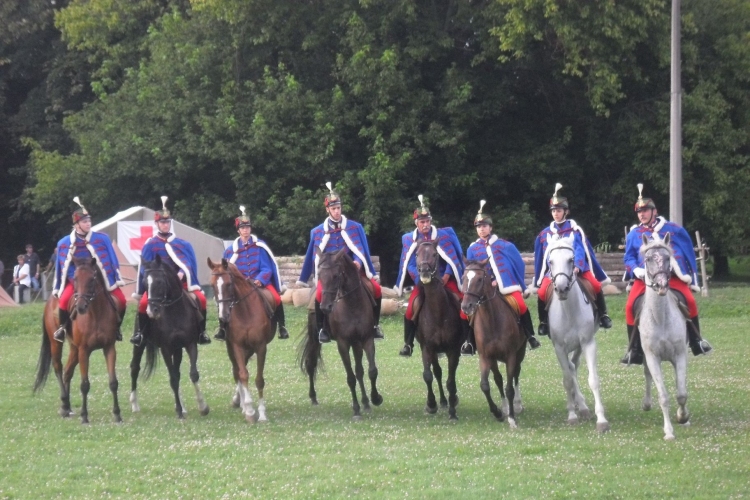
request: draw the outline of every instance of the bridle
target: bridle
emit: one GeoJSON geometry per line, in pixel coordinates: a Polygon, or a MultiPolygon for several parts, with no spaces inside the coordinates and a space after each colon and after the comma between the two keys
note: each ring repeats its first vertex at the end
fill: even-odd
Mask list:
{"type": "MultiPolygon", "coordinates": [[[[562,293],[568,293],[571,289],[575,281],[574,276],[575,270],[575,266],[572,266],[571,273],[559,272],[551,276],[551,279],[554,285],[555,284],[558,276],[564,276],[567,280],[567,286],[563,289],[559,289],[555,286],[555,291],[562,293]]],[[[572,249],[566,246],[560,246],[550,249],[548,256],[548,261],[551,253],[557,250],[564,249],[573,251],[572,249]]]]}
{"type": "MultiPolygon", "coordinates": [[[[437,274],[437,259],[436,257],[434,264],[426,262],[417,263],[417,269],[419,274],[428,276],[432,279],[435,279],[437,274]]],[[[428,242],[421,242],[420,245],[428,246],[432,246],[432,244],[428,242]]]]}
{"type": "Polygon", "coordinates": [[[96,272],[94,271],[88,281],[85,288],[87,290],[91,288],[90,285],[93,281],[94,284],[92,293],[79,293],[76,289],[74,295],[74,304],[77,306],[80,298],[85,301],[85,306],[89,307],[91,303],[95,298],[98,293],[97,278],[96,272]]]}
{"type": "Polygon", "coordinates": [[[166,284],[163,296],[161,297],[153,297],[149,286],[148,304],[157,306],[162,308],[166,308],[178,302],[182,297],[182,289],[180,289],[180,293],[174,298],[170,300],[169,297],[169,289],[170,289],[167,271],[159,267],[156,268],[146,269],[146,275],[149,276],[154,273],[161,273],[166,284]]]}
{"type": "MultiPolygon", "coordinates": [[[[661,275],[665,275],[668,284],[671,273],[671,260],[665,258],[666,266],[661,266],[660,270],[655,273],[651,274],[646,265],[646,277],[649,279],[645,281],[646,286],[656,291],[661,287],[656,283],[655,278],[661,275]]],[[[667,247],[656,246],[651,248],[650,248],[644,252],[644,261],[649,262],[653,262],[653,257],[650,252],[667,247]]]]}
{"type": "MultiPolygon", "coordinates": [[[[332,300],[335,303],[341,300],[358,289],[362,287],[362,280],[356,279],[357,283],[354,287],[347,291],[341,293],[341,290],[345,283],[346,279],[346,274],[342,268],[337,274],[339,278],[338,285],[335,290],[330,290],[322,289],[322,295],[333,295],[336,297],[332,300]]],[[[324,269],[328,270],[336,268],[335,266],[329,265],[319,265],[318,270],[324,269]]]]}
{"type": "Polygon", "coordinates": [[[494,299],[498,294],[498,287],[492,287],[494,290],[492,296],[487,296],[484,292],[485,284],[484,286],[484,281],[487,277],[487,273],[486,269],[482,268],[477,269],[471,268],[467,268],[465,272],[481,272],[481,278],[478,279],[480,285],[479,289],[483,292],[480,294],[474,293],[467,289],[467,290],[463,292],[464,295],[468,295],[477,299],[476,307],[478,307],[494,299]]]}
{"type": "Polygon", "coordinates": [[[222,276],[227,275],[229,278],[229,283],[228,287],[231,295],[229,298],[221,299],[215,298],[217,305],[225,303],[227,302],[230,314],[234,306],[235,306],[247,298],[253,291],[257,291],[257,286],[250,280],[245,280],[250,284],[251,288],[249,292],[239,298],[235,298],[235,287],[232,273],[225,271],[216,271],[212,272],[212,276],[222,276]]]}

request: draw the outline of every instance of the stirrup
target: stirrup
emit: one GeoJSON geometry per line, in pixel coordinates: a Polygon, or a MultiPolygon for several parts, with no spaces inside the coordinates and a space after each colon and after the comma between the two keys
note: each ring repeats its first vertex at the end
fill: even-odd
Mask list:
{"type": "Polygon", "coordinates": [[[467,341],[461,346],[460,353],[463,356],[474,356],[475,354],[475,349],[473,345],[467,341]]]}
{"type": "Polygon", "coordinates": [[[217,340],[222,342],[226,341],[226,332],[224,328],[220,327],[219,327],[213,338],[217,340]]]}
{"type": "Polygon", "coordinates": [[[141,346],[143,343],[144,338],[142,334],[139,332],[137,332],[129,339],[130,343],[136,346],[141,346]]]}
{"type": "Polygon", "coordinates": [[[532,335],[527,338],[528,343],[532,350],[539,348],[541,345],[539,341],[532,335]]]}
{"type": "Polygon", "coordinates": [[[611,318],[606,314],[604,314],[600,317],[599,322],[599,326],[605,329],[609,329],[611,328],[613,324],[611,318]]]}
{"type": "Polygon", "coordinates": [[[384,334],[382,330],[379,325],[375,325],[374,328],[375,333],[374,334],[374,339],[377,340],[384,340],[385,338],[384,334]]]}
{"type": "Polygon", "coordinates": [[[399,354],[400,356],[409,357],[411,356],[413,351],[413,347],[408,344],[405,344],[401,350],[400,349],[399,354]]]}
{"type": "Polygon", "coordinates": [[[549,327],[547,323],[545,322],[540,322],[539,324],[538,331],[538,335],[543,336],[549,336],[549,327]]]}
{"type": "Polygon", "coordinates": [[[325,331],[324,327],[323,329],[322,327],[318,333],[318,337],[319,343],[329,343],[331,340],[329,334],[325,331]]]}
{"type": "Polygon", "coordinates": [[[705,355],[709,354],[713,350],[710,344],[706,340],[702,340],[690,346],[692,352],[694,356],[705,355]]]}
{"type": "Polygon", "coordinates": [[[66,334],[66,331],[64,325],[60,325],[57,330],[53,333],[53,337],[55,341],[62,343],[64,343],[66,334]]]}
{"type": "Polygon", "coordinates": [[[198,344],[201,345],[206,345],[211,343],[211,340],[207,335],[205,331],[204,331],[199,334],[198,344]]]}
{"type": "Polygon", "coordinates": [[[285,326],[281,325],[280,327],[279,325],[279,330],[278,335],[279,339],[287,339],[289,338],[289,334],[285,326]]]}
{"type": "Polygon", "coordinates": [[[633,350],[629,350],[625,355],[619,362],[628,366],[635,365],[642,365],[644,361],[644,356],[640,352],[633,350]]]}

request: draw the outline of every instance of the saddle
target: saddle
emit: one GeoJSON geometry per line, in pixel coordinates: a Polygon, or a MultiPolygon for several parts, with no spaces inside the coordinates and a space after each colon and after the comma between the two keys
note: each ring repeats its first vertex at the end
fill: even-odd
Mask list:
{"type": "MultiPolygon", "coordinates": [[[[518,303],[514,297],[510,295],[504,295],[500,294],[502,300],[503,300],[507,303],[514,315],[514,317],[517,323],[520,321],[520,317],[521,315],[520,311],[520,307],[518,303]]],[[[476,315],[475,313],[468,318],[469,325],[473,328],[476,315]]]]}
{"type": "MultiPolygon", "coordinates": [[[[576,280],[584,295],[585,300],[593,307],[595,313],[595,317],[598,317],[598,308],[596,307],[595,294],[592,285],[584,279],[576,278],[576,280]]],[[[547,287],[545,295],[542,299],[545,303],[545,310],[549,310],[552,295],[554,294],[554,286],[550,286],[547,287]]]]}
{"type": "MultiPolygon", "coordinates": [[[[683,294],[676,290],[670,289],[669,293],[673,294],[677,300],[678,304],[678,307],[686,320],[690,319],[690,317],[687,306],[687,302],[683,294]]],[[[639,323],[640,316],[643,304],[644,294],[640,294],[635,300],[633,304],[633,313],[635,320],[635,326],[637,327],[639,323]]]]}
{"type": "Polygon", "coordinates": [[[268,290],[261,287],[257,287],[256,289],[260,297],[266,313],[269,319],[273,317],[276,307],[276,305],[273,294],[268,290]]]}
{"type": "MultiPolygon", "coordinates": [[[[416,324],[418,321],[418,317],[422,306],[424,302],[424,291],[416,298],[412,304],[412,321],[416,324]]],[[[453,292],[449,292],[449,297],[451,297],[455,304],[456,308],[460,309],[461,305],[461,297],[453,292]]]]}

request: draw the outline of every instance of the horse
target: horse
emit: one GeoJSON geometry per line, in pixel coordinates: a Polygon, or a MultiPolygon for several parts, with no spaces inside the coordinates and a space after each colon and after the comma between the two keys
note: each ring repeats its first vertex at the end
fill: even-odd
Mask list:
{"type": "Polygon", "coordinates": [[[263,375],[268,345],[274,338],[276,326],[264,303],[261,290],[252,281],[246,280],[236,266],[223,258],[220,263],[214,263],[207,257],[207,263],[212,272],[211,283],[218,309],[219,319],[227,324],[226,348],[232,367],[236,387],[232,402],[233,406],[241,408],[246,420],[251,423],[267,421],[265,402],[263,394],[265,383],[263,375]],[[255,353],[257,357],[257,368],[255,383],[259,398],[257,412],[254,408],[252,396],[248,388],[249,374],[247,368],[248,361],[255,353]]]}
{"type": "Polygon", "coordinates": [[[71,313],[71,331],[68,337],[70,348],[68,358],[63,371],[61,363],[63,344],[55,341],[52,336],[60,323],[56,313],[58,306],[58,298],[54,296],[50,297],[45,306],[43,321],[43,334],[34,391],[39,391],[44,385],[52,362],[60,385],[62,405],[58,413],[65,418],[73,415],[70,404],[70,385],[76,366],[80,364],[81,383],[80,388],[82,396],[81,422],[88,425],[89,361],[91,352],[98,349],[103,350],[109,376],[109,387],[113,397],[113,413],[115,422],[122,422],[121,413],[118,400],[118,382],[115,369],[116,361],[115,343],[119,320],[117,307],[106,286],[106,281],[95,259],[74,259],[75,269],[73,280],[75,295],[70,307],[71,313]]]}
{"type": "Polygon", "coordinates": [[[430,414],[435,414],[438,408],[432,386],[433,378],[437,378],[441,407],[449,407],[449,420],[454,421],[458,420],[456,410],[459,400],[456,387],[455,376],[460,357],[460,348],[465,339],[462,330],[458,299],[445,287],[441,279],[437,277],[439,256],[437,249],[438,241],[422,241],[416,246],[416,261],[421,283],[424,299],[418,314],[416,337],[422,351],[423,379],[427,387],[427,399],[425,411],[430,414]],[[442,382],[442,369],[438,361],[438,353],[445,353],[448,361],[448,376],[445,382],[450,397],[446,400],[442,382]]]}
{"type": "MultiPolygon", "coordinates": [[[[370,401],[376,406],[382,405],[383,398],[379,393],[376,385],[378,370],[375,361],[373,298],[366,289],[358,269],[349,255],[347,247],[335,252],[323,252],[318,249],[318,277],[322,286],[322,297],[320,308],[326,314],[332,340],[336,341],[337,347],[347,375],[347,381],[352,397],[353,420],[361,420],[361,408],[368,412],[371,410],[370,401]],[[364,383],[363,351],[367,357],[369,378],[371,383],[371,392],[368,400],[364,383]],[[356,387],[357,381],[360,387],[362,408],[358,401],[356,387]],[[350,350],[354,353],[355,371],[351,367],[350,350]]],[[[318,405],[314,382],[322,357],[321,345],[318,340],[315,315],[314,311],[308,311],[307,334],[300,345],[299,354],[299,364],[302,371],[307,373],[309,378],[309,396],[313,405],[318,405]]]]}
{"type": "Polygon", "coordinates": [[[680,308],[678,298],[674,293],[670,293],[669,282],[672,271],[673,252],[670,246],[670,234],[666,234],[662,241],[656,233],[651,241],[644,235],[641,249],[644,259],[646,289],[638,317],[638,328],[645,357],[644,369],[645,381],[645,395],[641,406],[645,412],[651,409],[651,388],[652,378],[656,386],[663,415],[665,440],[674,440],[674,430],[669,417],[669,397],[664,380],[661,365],[661,361],[670,361],[675,371],[678,409],[677,414],[678,424],[689,425],[690,416],[686,405],[687,399],[687,368],[686,323],[680,308]]]}
{"type": "Polygon", "coordinates": [[[507,412],[509,427],[517,428],[515,413],[523,410],[519,385],[521,366],[526,354],[527,341],[518,323],[517,314],[492,284],[492,277],[488,273],[486,268],[489,258],[481,261],[467,260],[462,281],[463,300],[460,306],[466,315],[473,318],[473,325],[480,364],[480,387],[488,402],[490,411],[500,423],[504,420],[503,409],[507,412]],[[491,370],[495,383],[501,395],[503,408],[499,409],[492,399],[488,377],[491,370]],[[497,365],[498,361],[505,362],[506,368],[507,388],[503,391],[503,379],[497,365]]]}
{"type": "MultiPolygon", "coordinates": [[[[205,417],[210,410],[200,389],[197,365],[200,312],[196,302],[183,287],[174,269],[158,255],[153,262],[142,262],[147,285],[149,325],[142,345],[134,346],[131,364],[131,388],[130,401],[132,412],[140,412],[137,394],[137,381],[140,371],[140,363],[145,349],[147,353],[143,376],[145,380],[151,376],[157,361],[157,349],[159,349],[167,367],[175,400],[175,410],[178,418],[183,419],[187,411],[181,400],[179,389],[180,377],[180,369],[183,347],[188,355],[190,363],[190,378],[194,386],[200,414],[205,417]]],[[[136,328],[140,327],[136,321],[136,328]]]]}
{"type": "Polygon", "coordinates": [[[590,296],[584,293],[581,282],[575,275],[575,254],[573,237],[552,239],[548,235],[548,263],[554,292],[548,300],[550,338],[563,373],[563,384],[567,397],[568,423],[574,425],[579,422],[579,418],[590,419],[591,415],[580,388],[577,377],[581,354],[585,356],[589,374],[588,379],[589,386],[594,396],[597,421],[596,430],[601,433],[606,432],[611,428],[605,417],[601,396],[597,365],[597,347],[595,336],[598,326],[598,319],[590,296]]]}

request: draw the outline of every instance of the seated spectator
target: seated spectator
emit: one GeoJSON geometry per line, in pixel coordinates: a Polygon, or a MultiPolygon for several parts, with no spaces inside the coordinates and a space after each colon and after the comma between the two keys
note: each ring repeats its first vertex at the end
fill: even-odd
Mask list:
{"type": "Polygon", "coordinates": [[[25,256],[22,254],[17,257],[18,264],[14,267],[12,284],[7,289],[8,293],[12,295],[14,291],[13,287],[18,287],[18,302],[23,305],[24,301],[24,292],[30,285],[29,266],[25,262],[25,256]]]}

